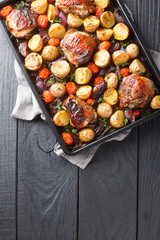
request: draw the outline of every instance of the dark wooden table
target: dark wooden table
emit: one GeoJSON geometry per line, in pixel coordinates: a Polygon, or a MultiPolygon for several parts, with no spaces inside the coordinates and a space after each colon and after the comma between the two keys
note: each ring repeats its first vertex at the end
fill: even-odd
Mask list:
{"type": "MultiPolygon", "coordinates": [[[[10,116],[15,103],[17,83],[14,71],[14,57],[0,30],[0,33],[0,127],[0,240],[113,240],[160,240],[160,121],[159,117],[133,130],[131,134],[122,142],[115,142],[104,144],[98,150],[91,163],[86,170],[81,170],[72,165],[62,158],[58,158],[53,151],[55,139],[46,123],[38,118],[31,122],[14,120],[10,116]]],[[[143,38],[150,49],[160,51],[160,0],[124,0],[133,13],[136,25],[141,32],[143,38]]]]}

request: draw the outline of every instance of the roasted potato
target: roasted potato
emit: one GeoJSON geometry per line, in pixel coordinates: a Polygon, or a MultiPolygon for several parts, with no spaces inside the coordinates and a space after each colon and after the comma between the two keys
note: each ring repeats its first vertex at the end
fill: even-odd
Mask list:
{"type": "Polygon", "coordinates": [[[139,46],[138,48],[137,44],[129,44],[126,49],[127,53],[129,54],[131,60],[132,59],[137,58],[139,54],[139,46]]]}
{"type": "Polygon", "coordinates": [[[96,6],[99,6],[104,9],[104,8],[108,7],[109,3],[110,5],[110,0],[94,0],[94,4],[95,2],[96,6]]]}
{"type": "Polygon", "coordinates": [[[65,26],[63,26],[59,23],[56,23],[52,24],[48,31],[49,37],[52,38],[56,37],[62,39],[64,36],[66,32],[66,29],[63,27],[65,26]]]}
{"type": "Polygon", "coordinates": [[[92,91],[92,87],[88,85],[87,85],[80,87],[77,91],[76,93],[77,97],[78,97],[83,100],[87,100],[90,96],[92,91]]]}
{"type": "Polygon", "coordinates": [[[145,73],[146,71],[146,70],[143,64],[137,59],[136,59],[130,64],[129,69],[132,73],[139,73],[140,72],[145,73]]]}
{"type": "Polygon", "coordinates": [[[79,131],[79,137],[80,141],[87,143],[87,142],[91,142],[95,137],[95,132],[90,128],[85,128],[79,131]]]}
{"type": "Polygon", "coordinates": [[[106,41],[110,39],[112,37],[113,31],[112,29],[100,28],[96,31],[97,38],[101,41],[106,41]]]}
{"type": "Polygon", "coordinates": [[[53,6],[55,5],[49,4],[48,7],[47,13],[48,21],[53,20],[55,20],[58,15],[59,15],[59,11],[58,11],[57,7],[53,6]]]}
{"type": "Polygon", "coordinates": [[[35,34],[37,35],[33,35],[28,42],[28,46],[30,50],[34,52],[38,52],[42,50],[43,46],[43,41],[41,37],[39,36],[41,35],[35,34]]]}
{"type": "Polygon", "coordinates": [[[105,12],[100,16],[101,24],[103,27],[108,28],[112,28],[115,24],[115,18],[112,12],[108,11],[105,12]]]}
{"type": "Polygon", "coordinates": [[[55,114],[54,118],[53,116],[53,121],[57,127],[58,126],[63,127],[69,124],[70,120],[70,117],[68,112],[64,110],[61,111],[55,114]]]}
{"type": "Polygon", "coordinates": [[[35,13],[40,14],[45,14],[47,10],[48,4],[47,0],[36,0],[35,2],[34,0],[31,4],[31,6],[35,13]]]}
{"type": "Polygon", "coordinates": [[[154,110],[159,109],[160,109],[160,95],[156,95],[158,96],[155,96],[151,102],[151,104],[150,104],[152,109],[156,109],[154,110]]]}
{"type": "Polygon", "coordinates": [[[118,93],[115,89],[111,88],[111,89],[106,90],[104,94],[104,98],[103,96],[104,101],[111,105],[115,105],[118,101],[118,93]]]}
{"type": "Polygon", "coordinates": [[[92,71],[87,67],[83,67],[81,68],[77,68],[75,72],[75,81],[79,84],[81,85],[86,84],[91,80],[92,76],[92,71]]]}
{"type": "Polygon", "coordinates": [[[45,46],[42,52],[42,57],[47,61],[52,61],[59,57],[59,51],[57,47],[53,46],[45,46]]]}
{"type": "Polygon", "coordinates": [[[115,128],[120,128],[124,126],[124,112],[121,110],[116,111],[111,117],[110,120],[110,124],[115,128]]]}
{"type": "Polygon", "coordinates": [[[110,55],[108,51],[104,49],[100,50],[96,53],[95,54],[93,58],[95,64],[99,67],[105,67],[110,63],[110,59],[111,59],[110,55]]]}
{"type": "Polygon", "coordinates": [[[115,65],[122,65],[128,62],[129,58],[128,52],[127,54],[125,51],[119,50],[117,51],[115,51],[112,56],[113,61],[115,65]]]}
{"type": "Polygon", "coordinates": [[[61,83],[54,83],[50,88],[49,90],[52,94],[54,97],[55,98],[60,98],[64,96],[66,92],[66,87],[61,83]]]}
{"type": "Polygon", "coordinates": [[[84,25],[85,30],[88,32],[95,32],[99,26],[100,24],[100,19],[98,17],[91,15],[85,19],[83,23],[84,25]]]}
{"type": "Polygon", "coordinates": [[[70,66],[68,62],[64,60],[60,60],[56,61],[56,62],[52,64],[51,69],[51,71],[56,77],[61,78],[65,77],[69,74],[70,70],[70,66]]]}
{"type": "Polygon", "coordinates": [[[69,27],[74,28],[79,28],[83,23],[83,19],[82,19],[78,16],[71,13],[69,13],[67,17],[67,24],[68,22],[69,27]]]}
{"type": "Polygon", "coordinates": [[[108,89],[113,88],[115,88],[116,89],[118,85],[118,77],[116,73],[111,73],[107,75],[106,76],[104,79],[107,83],[107,87],[108,89]]]}
{"type": "Polygon", "coordinates": [[[113,112],[112,106],[110,104],[106,103],[100,103],[97,108],[97,112],[99,117],[102,118],[110,118],[113,112]]]}
{"type": "Polygon", "coordinates": [[[32,71],[36,71],[41,67],[43,60],[41,56],[37,53],[30,53],[25,59],[25,66],[28,70],[32,71]]]}
{"type": "Polygon", "coordinates": [[[129,33],[129,29],[125,24],[121,23],[118,23],[113,29],[113,35],[116,40],[124,41],[125,40],[128,38],[130,31],[129,33]]]}

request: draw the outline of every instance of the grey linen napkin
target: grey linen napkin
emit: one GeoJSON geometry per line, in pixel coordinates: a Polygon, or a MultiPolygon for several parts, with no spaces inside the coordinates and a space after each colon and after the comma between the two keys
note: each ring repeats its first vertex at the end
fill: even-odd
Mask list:
{"type": "MultiPolygon", "coordinates": [[[[18,83],[17,96],[16,103],[11,116],[14,118],[25,120],[32,120],[38,115],[40,115],[43,120],[45,120],[45,118],[41,109],[28,84],[26,79],[25,78],[17,61],[15,61],[15,72],[17,77],[18,83]]],[[[59,156],[63,157],[73,164],[83,169],[87,166],[93,157],[98,148],[99,148],[100,144],[79,154],[75,156],[69,156],[64,153],[59,144],[60,143],[56,143],[54,148],[54,152],[59,156]]],[[[105,142],[109,142],[114,140],[118,141],[122,141],[130,132],[130,130],[112,138],[105,142]]],[[[159,68],[160,70],[160,53],[154,51],[150,51],[154,60],[159,68]]]]}

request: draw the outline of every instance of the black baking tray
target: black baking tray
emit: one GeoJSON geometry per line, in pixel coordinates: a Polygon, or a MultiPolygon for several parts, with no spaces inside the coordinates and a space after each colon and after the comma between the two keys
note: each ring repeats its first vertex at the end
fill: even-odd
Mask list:
{"type": "MultiPolygon", "coordinates": [[[[44,114],[49,125],[56,137],[61,147],[66,154],[71,156],[75,155],[92,147],[99,144],[104,142],[121,133],[140,125],[141,124],[160,115],[160,110],[158,110],[154,112],[147,116],[140,119],[135,122],[128,125],[120,129],[118,129],[101,138],[96,140],[93,142],[83,146],[80,149],[72,151],[69,150],[64,143],[57,128],[52,121],[52,120],[40,96],[27,71],[24,66],[23,62],[17,49],[11,39],[9,33],[7,29],[3,24],[1,20],[0,21],[0,26],[13,52],[26,78],[39,104],[44,114]]],[[[112,0],[114,6],[120,10],[126,25],[130,28],[131,32],[132,35],[134,39],[138,44],[140,48],[142,58],[143,57],[144,62],[152,76],[156,85],[160,90],[160,73],[153,59],[145,46],[145,45],[141,40],[139,36],[140,36],[125,6],[121,1],[122,0],[112,0]]],[[[18,1],[6,0],[8,1],[1,1],[0,4],[0,8],[1,8],[9,4],[12,4],[18,1]]]]}

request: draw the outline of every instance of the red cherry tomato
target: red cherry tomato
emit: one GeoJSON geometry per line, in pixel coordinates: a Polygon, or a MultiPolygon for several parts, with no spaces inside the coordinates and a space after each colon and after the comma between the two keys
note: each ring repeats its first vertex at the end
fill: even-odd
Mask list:
{"type": "Polygon", "coordinates": [[[38,24],[41,28],[46,28],[48,24],[48,19],[46,15],[40,15],[37,20],[38,24]]]}

